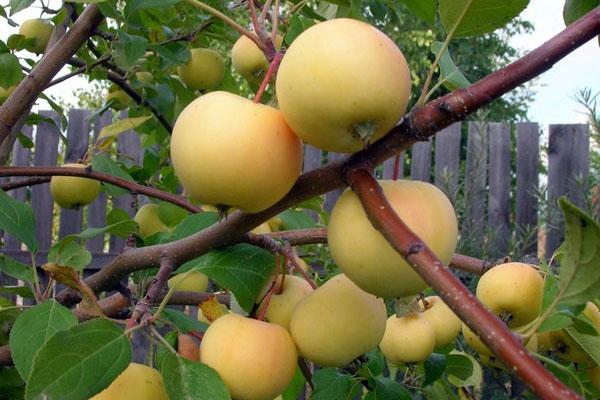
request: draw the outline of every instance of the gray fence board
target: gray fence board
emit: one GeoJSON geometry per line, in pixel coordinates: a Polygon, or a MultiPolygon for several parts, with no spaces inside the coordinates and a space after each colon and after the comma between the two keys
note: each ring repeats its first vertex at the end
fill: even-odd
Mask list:
{"type": "Polygon", "coordinates": [[[517,143],[516,152],[516,188],[515,192],[516,200],[516,211],[515,220],[517,240],[521,242],[527,241],[523,251],[528,254],[537,254],[537,249],[538,197],[540,161],[539,152],[539,128],[537,123],[531,123],[527,122],[516,124],[516,139],[517,143]],[[533,239],[527,237],[533,235],[533,239]]]}
{"type": "Polygon", "coordinates": [[[458,187],[460,153],[461,133],[461,123],[457,122],[439,132],[435,137],[435,174],[434,181],[436,186],[446,193],[452,201],[456,198],[458,187]]]}
{"type": "Polygon", "coordinates": [[[416,143],[412,146],[411,153],[411,166],[410,175],[412,180],[417,180],[426,182],[430,182],[431,168],[431,162],[432,144],[431,140],[416,143]]]}
{"type": "Polygon", "coordinates": [[[500,257],[507,254],[509,249],[510,237],[510,202],[511,180],[511,149],[510,126],[506,123],[492,123],[488,124],[489,140],[489,187],[488,210],[488,224],[491,237],[490,246],[490,255],[493,257],[500,257]]]}
{"type": "Polygon", "coordinates": [[[303,172],[307,172],[317,168],[321,166],[322,162],[322,153],[320,149],[318,149],[311,145],[305,144],[304,147],[303,168],[303,172]]]}
{"type": "Polygon", "coordinates": [[[548,258],[558,247],[562,238],[562,218],[556,206],[556,202],[560,196],[566,195],[570,201],[579,206],[585,205],[584,190],[587,184],[587,176],[589,172],[589,130],[587,125],[581,124],[573,124],[567,125],[557,124],[549,126],[548,165],[548,188],[549,214],[548,219],[551,223],[547,230],[546,243],[546,254],[548,258]]]}
{"type": "MultiPolygon", "coordinates": [[[[394,174],[395,161],[396,157],[392,157],[383,163],[382,178],[389,180],[393,178],[394,174]]],[[[398,179],[402,179],[404,176],[404,152],[400,156],[398,168],[398,179]]]]}
{"type": "MultiPolygon", "coordinates": [[[[329,213],[332,210],[337,200],[343,191],[343,189],[337,189],[326,194],[324,203],[324,207],[329,213]]],[[[330,152],[327,159],[329,164],[330,163],[337,161],[347,156],[347,154],[339,153],[334,153],[330,152]]]]}

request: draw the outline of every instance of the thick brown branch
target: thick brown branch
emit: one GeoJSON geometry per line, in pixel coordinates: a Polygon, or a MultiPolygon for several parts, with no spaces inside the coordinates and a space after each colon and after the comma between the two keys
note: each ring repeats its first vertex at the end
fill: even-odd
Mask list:
{"type": "MultiPolygon", "coordinates": [[[[43,177],[54,176],[78,176],[97,180],[121,187],[130,191],[131,193],[140,194],[166,201],[179,206],[189,211],[196,213],[202,210],[181,197],[158,189],[149,187],[104,173],[98,172],[85,168],[60,167],[48,166],[35,166],[33,167],[0,167],[0,177],[23,176],[43,177]]],[[[35,183],[43,183],[41,182],[32,182],[35,183]]]]}
{"type": "MultiPolygon", "coordinates": [[[[160,254],[167,252],[175,257],[178,263],[182,263],[200,255],[213,248],[224,246],[238,240],[247,232],[273,216],[296,204],[332,190],[344,186],[343,170],[362,164],[376,165],[406,149],[418,140],[428,136],[471,113],[537,75],[541,74],[566,55],[597,35],[600,31],[600,9],[595,9],[529,54],[467,88],[458,90],[433,101],[409,114],[393,131],[369,148],[358,153],[347,159],[316,169],[301,176],[288,194],[274,206],[257,214],[234,213],[226,219],[194,235],[176,242],[130,250],[120,255],[102,270],[88,278],[85,282],[97,292],[112,286],[122,278],[134,271],[158,265],[160,254]]],[[[59,300],[67,302],[71,300],[65,292],[58,295],[59,300]]]]}
{"type": "Polygon", "coordinates": [[[96,4],[89,4],[67,33],[45,54],[41,60],[33,69],[29,75],[22,80],[14,91],[0,108],[0,142],[1,144],[10,133],[12,128],[21,116],[35,101],[43,89],[92,34],[103,18],[96,4]]]}
{"type": "Polygon", "coordinates": [[[578,399],[579,397],[542,366],[540,362],[530,355],[518,337],[497,317],[489,312],[446,266],[442,263],[418,236],[401,220],[385,197],[382,189],[369,171],[361,168],[349,170],[347,176],[348,182],[359,197],[369,219],[375,228],[380,231],[392,246],[413,268],[442,298],[463,321],[480,336],[483,341],[503,362],[506,366],[528,384],[537,395],[545,399],[578,399]]]}
{"type": "Polygon", "coordinates": [[[468,272],[478,275],[482,275],[489,269],[494,266],[494,263],[484,260],[479,259],[472,257],[460,254],[454,254],[451,261],[449,265],[452,268],[457,269],[468,272]]]}

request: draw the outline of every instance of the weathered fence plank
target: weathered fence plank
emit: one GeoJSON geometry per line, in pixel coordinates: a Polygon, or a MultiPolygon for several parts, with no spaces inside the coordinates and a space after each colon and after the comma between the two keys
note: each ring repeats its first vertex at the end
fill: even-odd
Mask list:
{"type": "Polygon", "coordinates": [[[587,176],[589,172],[589,130],[587,125],[581,124],[573,124],[567,125],[558,124],[549,126],[548,165],[548,197],[549,205],[548,226],[546,240],[546,256],[549,257],[558,247],[562,238],[562,218],[556,204],[559,197],[566,195],[570,201],[581,207],[585,205],[585,191],[587,184],[587,176]]]}
{"type": "MultiPolygon", "coordinates": [[[[395,159],[397,157],[393,157],[383,162],[382,178],[388,180],[392,179],[394,175],[395,159]]],[[[400,156],[398,168],[398,179],[402,179],[404,176],[404,152],[400,156]]]]}
{"type": "Polygon", "coordinates": [[[457,122],[439,132],[435,137],[435,176],[434,181],[436,186],[446,193],[446,194],[453,202],[456,198],[458,187],[461,134],[461,123],[457,122]]]}
{"type": "MultiPolygon", "coordinates": [[[[325,196],[324,207],[328,212],[331,212],[337,200],[343,191],[343,189],[337,189],[330,192],[325,196]]],[[[329,164],[330,163],[337,161],[347,156],[346,154],[329,152],[327,160],[329,164]]]]}
{"type": "Polygon", "coordinates": [[[517,240],[525,245],[523,249],[526,254],[537,255],[537,228],[538,218],[537,214],[538,208],[539,172],[540,168],[539,145],[539,127],[537,123],[533,123],[526,122],[516,124],[516,139],[517,143],[516,152],[516,188],[515,192],[516,200],[515,220],[516,236],[517,240]]]}
{"type": "Polygon", "coordinates": [[[431,168],[432,141],[430,140],[416,143],[412,146],[411,153],[411,168],[410,172],[412,180],[417,180],[426,182],[430,182],[431,168]]]}
{"type": "Polygon", "coordinates": [[[500,257],[508,253],[510,241],[510,203],[511,181],[511,150],[510,127],[508,123],[488,123],[489,141],[489,186],[488,209],[488,222],[490,237],[490,248],[489,255],[492,257],[500,257]]]}
{"type": "Polygon", "coordinates": [[[321,166],[322,160],[322,151],[319,149],[305,143],[304,147],[303,168],[303,172],[310,171],[317,168],[321,166]]]}

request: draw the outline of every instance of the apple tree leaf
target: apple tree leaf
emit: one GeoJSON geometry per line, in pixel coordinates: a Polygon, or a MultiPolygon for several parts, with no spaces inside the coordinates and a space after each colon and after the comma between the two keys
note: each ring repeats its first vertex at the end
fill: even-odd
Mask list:
{"type": "Polygon", "coordinates": [[[483,375],[481,365],[469,354],[455,350],[446,355],[446,372],[448,375],[448,381],[455,386],[460,387],[473,386],[477,387],[481,384],[483,375]]]}
{"type": "Polygon", "coordinates": [[[340,372],[334,368],[325,368],[316,371],[313,376],[315,387],[312,398],[312,400],[339,400],[352,399],[360,391],[361,385],[350,375],[340,372]]]}
{"type": "Polygon", "coordinates": [[[23,75],[21,67],[17,57],[11,53],[2,53],[0,56],[0,87],[5,88],[15,85],[22,79],[23,75]]]}
{"type": "Polygon", "coordinates": [[[530,0],[505,0],[501,1],[495,0],[439,0],[439,12],[442,24],[447,32],[454,30],[453,37],[464,37],[485,34],[503,26],[517,16],[525,9],[530,0]]]}
{"type": "Polygon", "coordinates": [[[144,116],[140,117],[128,118],[117,121],[110,125],[103,127],[98,136],[98,140],[115,137],[124,132],[129,130],[134,129],[141,125],[151,118],[151,116],[144,116]]]}
{"type": "MultiPolygon", "coordinates": [[[[119,166],[116,162],[106,155],[98,154],[92,158],[92,166],[93,170],[104,173],[133,182],[133,178],[119,166]]],[[[121,196],[129,193],[126,189],[108,184],[103,184],[102,187],[104,191],[113,196],[121,196]]]]}
{"type": "Polygon", "coordinates": [[[17,318],[10,334],[10,344],[12,356],[15,366],[25,381],[30,374],[34,357],[42,345],[56,333],[60,331],[65,330],[77,325],[77,320],[71,311],[54,300],[51,299],[25,311],[17,318]]]}
{"type": "Polygon", "coordinates": [[[565,328],[565,332],[583,349],[583,351],[587,354],[592,358],[595,364],[600,365],[600,336],[596,335],[591,335],[579,332],[578,330],[573,327],[565,328]]]}
{"type": "Polygon", "coordinates": [[[38,247],[38,243],[35,237],[35,221],[32,209],[29,204],[24,203],[17,200],[0,190],[0,230],[3,230],[23,242],[29,249],[33,253],[37,252],[38,247]]]}
{"type": "Polygon", "coordinates": [[[188,216],[181,221],[176,227],[173,232],[172,237],[173,240],[177,240],[182,239],[196,233],[217,222],[218,217],[216,212],[200,212],[202,213],[193,214],[188,216]]]}
{"type": "Polygon", "coordinates": [[[31,282],[33,278],[32,272],[33,273],[31,266],[19,262],[3,254],[0,254],[0,272],[21,281],[31,282]]]}
{"type": "Polygon", "coordinates": [[[560,278],[561,288],[559,294],[559,306],[576,306],[585,304],[589,300],[600,297],[600,227],[594,220],[568,201],[564,196],[558,201],[565,217],[565,240],[563,246],[564,253],[561,258],[560,267],[560,278]]]}
{"type": "Polygon", "coordinates": [[[10,9],[10,14],[11,16],[29,7],[34,1],[35,0],[10,0],[9,4],[11,11],[10,9]]]}
{"type": "MultiPolygon", "coordinates": [[[[471,83],[462,73],[453,60],[448,49],[446,49],[439,61],[440,75],[440,79],[445,87],[450,91],[469,86],[471,83]]],[[[432,45],[432,52],[437,56],[440,51],[441,51],[443,44],[442,42],[434,42],[432,45]]]]}
{"type": "Polygon", "coordinates": [[[569,25],[577,20],[583,16],[596,7],[600,6],[600,0],[565,0],[563,11],[563,17],[565,25],[569,25]]]}
{"type": "Polygon", "coordinates": [[[246,244],[238,244],[222,250],[212,251],[200,257],[183,264],[178,270],[179,273],[194,269],[203,273],[223,287],[231,291],[235,296],[241,307],[246,311],[250,312],[259,293],[273,273],[275,268],[275,257],[269,252],[263,249],[246,244]]]}
{"type": "Polygon", "coordinates": [[[77,325],[67,330],[58,332],[44,344],[34,358],[31,372],[27,381],[25,400],[35,400],[43,398],[50,400],[86,400],[106,388],[130,364],[132,355],[131,346],[124,332],[108,320],[98,318],[77,325]]]}
{"type": "Polygon", "coordinates": [[[201,393],[203,398],[214,400],[230,400],[231,397],[227,388],[217,372],[208,366],[204,364],[187,360],[171,352],[169,352],[165,357],[161,365],[161,371],[166,390],[171,399],[186,400],[191,400],[198,399],[201,393]]]}
{"type": "MultiPolygon", "coordinates": [[[[429,24],[433,25],[435,21],[435,17],[437,4],[437,0],[399,0],[405,4],[408,9],[417,16],[429,24]]],[[[387,0],[388,4],[394,8],[394,4],[397,3],[397,0],[387,0]]]]}

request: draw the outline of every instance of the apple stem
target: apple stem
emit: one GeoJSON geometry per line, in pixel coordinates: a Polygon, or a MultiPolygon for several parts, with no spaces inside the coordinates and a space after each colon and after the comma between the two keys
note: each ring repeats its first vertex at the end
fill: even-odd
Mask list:
{"type": "Polygon", "coordinates": [[[254,103],[259,103],[272,77],[276,72],[278,68],[283,57],[283,52],[277,51],[272,61],[269,66],[269,68],[266,73],[264,78],[254,98],[254,103]]]}

